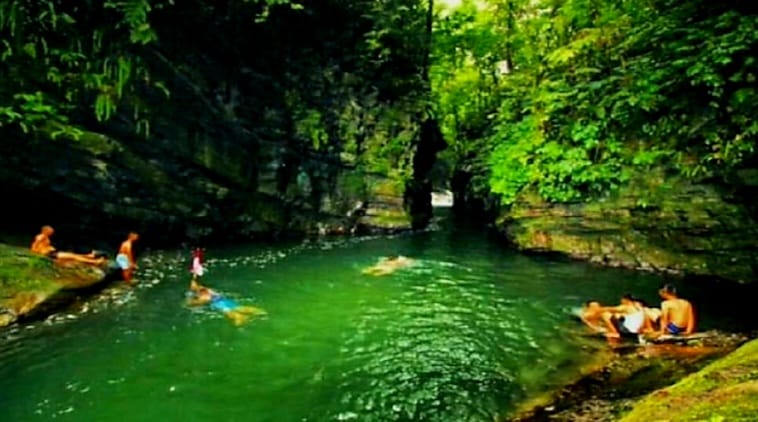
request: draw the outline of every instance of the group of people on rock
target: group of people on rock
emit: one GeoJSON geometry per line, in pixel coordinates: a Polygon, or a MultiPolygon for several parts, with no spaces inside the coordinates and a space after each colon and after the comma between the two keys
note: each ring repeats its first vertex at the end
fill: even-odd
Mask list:
{"type": "MultiPolygon", "coordinates": [[[[32,253],[47,257],[60,264],[71,263],[81,263],[100,267],[108,263],[109,261],[106,255],[93,250],[90,253],[84,254],[57,250],[52,244],[51,238],[55,232],[52,226],[46,225],[41,228],[39,235],[35,236],[30,248],[32,253]]],[[[135,232],[129,232],[127,239],[120,244],[115,260],[116,264],[122,272],[123,279],[131,286],[134,272],[137,268],[137,266],[133,251],[133,243],[139,239],[139,235],[135,232]]]]}
{"type": "Polygon", "coordinates": [[[590,300],[585,303],[580,317],[583,322],[595,332],[605,334],[609,339],[619,338],[623,336],[635,336],[642,335],[653,339],[668,335],[689,335],[695,332],[695,326],[696,322],[694,308],[690,302],[678,296],[675,286],[671,284],[664,284],[658,292],[662,300],[660,308],[649,307],[644,301],[629,294],[624,295],[621,299],[620,304],[615,306],[604,306],[595,300],[590,300]]]}

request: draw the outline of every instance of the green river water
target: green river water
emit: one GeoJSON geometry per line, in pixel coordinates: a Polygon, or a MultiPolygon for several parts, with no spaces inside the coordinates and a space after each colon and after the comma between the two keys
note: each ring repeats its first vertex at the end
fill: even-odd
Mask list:
{"type": "MultiPolygon", "coordinates": [[[[237,329],[221,315],[208,310],[190,310],[182,304],[188,280],[189,251],[156,252],[143,255],[137,289],[114,289],[81,314],[36,323],[0,333],[0,420],[7,422],[48,420],[95,421],[333,421],[337,420],[380,421],[410,420],[487,421],[512,410],[518,403],[570,377],[588,357],[588,342],[603,348],[603,340],[584,337],[582,327],[568,315],[568,310],[590,297],[615,304],[621,294],[629,291],[653,301],[660,279],[656,276],[518,254],[497,244],[479,231],[444,228],[417,234],[217,248],[207,251],[208,271],[204,282],[245,304],[263,307],[269,314],[237,329]],[[392,253],[418,258],[417,266],[382,277],[362,276],[361,269],[392,253]]],[[[701,311],[702,329],[734,323],[715,310],[701,311]]],[[[714,292],[689,288],[690,295],[705,298],[714,292]]]]}

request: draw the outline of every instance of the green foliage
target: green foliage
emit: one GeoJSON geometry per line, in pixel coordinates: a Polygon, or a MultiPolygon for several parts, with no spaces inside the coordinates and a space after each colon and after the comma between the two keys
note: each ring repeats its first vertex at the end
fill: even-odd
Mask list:
{"type": "MultiPolygon", "coordinates": [[[[80,130],[77,125],[80,113],[89,107],[94,107],[94,114],[98,121],[106,121],[116,113],[119,104],[134,105],[135,90],[151,83],[136,83],[148,79],[148,70],[136,50],[130,50],[132,45],[143,46],[157,40],[148,18],[152,8],[161,8],[171,3],[153,2],[138,0],[118,2],[106,1],[99,6],[83,7],[51,1],[30,2],[14,0],[0,1],[0,30],[3,34],[5,50],[0,58],[0,67],[9,78],[0,83],[0,93],[4,99],[0,107],[0,126],[9,128],[18,127],[25,133],[38,132],[44,135],[76,137],[80,130]],[[50,125],[58,128],[51,132],[50,125]]],[[[135,108],[135,119],[140,120],[140,112],[135,108]]]]}
{"type": "MultiPolygon", "coordinates": [[[[113,0],[81,3],[77,2],[2,0],[0,4],[0,69],[4,77],[0,84],[0,126],[6,130],[20,129],[23,133],[76,139],[76,135],[90,123],[90,115],[102,126],[116,116],[144,137],[149,137],[153,110],[166,105],[155,99],[170,99],[169,86],[153,74],[160,74],[152,61],[159,43],[159,32],[172,31],[165,23],[165,17],[175,13],[177,6],[174,0],[113,0]],[[161,29],[153,25],[156,14],[164,19],[161,29]]],[[[285,5],[293,9],[302,9],[301,5],[285,0],[237,0],[230,3],[230,7],[247,8],[245,16],[252,15],[259,22],[272,10],[285,5]]],[[[211,3],[205,3],[196,9],[200,17],[211,3]]]]}
{"type": "Polygon", "coordinates": [[[453,10],[439,10],[436,29],[433,89],[436,109],[442,117],[443,131],[452,145],[450,159],[460,168],[472,168],[484,185],[472,189],[497,193],[505,205],[514,201],[524,190],[533,190],[550,201],[577,201],[605,195],[627,181],[631,172],[662,166],[675,169],[689,178],[723,175],[748,164],[754,157],[758,127],[753,118],[757,108],[755,54],[758,49],[758,18],[752,9],[738,2],[712,3],[701,0],[673,1],[536,1],[491,0],[482,2],[466,1],[453,10]]]}
{"type": "Polygon", "coordinates": [[[303,110],[297,121],[296,133],[300,136],[309,139],[312,143],[313,150],[318,150],[321,145],[325,145],[328,141],[328,134],[323,125],[321,114],[315,110],[303,110]]]}

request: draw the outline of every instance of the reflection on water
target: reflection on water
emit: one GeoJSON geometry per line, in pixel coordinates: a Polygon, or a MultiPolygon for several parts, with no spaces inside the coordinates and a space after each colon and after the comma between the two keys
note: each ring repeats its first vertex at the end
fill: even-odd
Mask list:
{"type": "MultiPolygon", "coordinates": [[[[582,328],[566,311],[590,297],[611,303],[628,290],[654,302],[658,278],[649,275],[593,268],[582,264],[533,258],[505,251],[476,233],[444,230],[413,235],[316,241],[270,247],[254,246],[209,250],[206,283],[242,303],[264,308],[269,314],[237,329],[219,314],[205,309],[193,310],[182,305],[188,281],[188,252],[153,253],[141,261],[140,285],[136,289],[116,288],[102,294],[79,314],[61,316],[2,333],[0,344],[0,402],[4,421],[65,420],[210,420],[302,421],[347,420],[374,421],[406,420],[489,421],[513,408],[515,404],[571,375],[587,357],[587,345],[603,347],[602,341],[581,336],[582,328]],[[417,265],[380,278],[361,274],[361,270],[382,256],[399,254],[418,258],[417,265]]],[[[703,313],[703,328],[732,322],[703,313]]],[[[706,296],[705,290],[689,291],[694,295],[706,296]]]]}

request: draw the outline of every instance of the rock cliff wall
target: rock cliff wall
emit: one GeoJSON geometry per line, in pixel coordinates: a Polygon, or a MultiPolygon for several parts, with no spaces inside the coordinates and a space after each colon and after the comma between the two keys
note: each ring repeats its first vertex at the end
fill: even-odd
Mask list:
{"type": "MultiPolygon", "coordinates": [[[[688,183],[680,179],[664,176],[661,171],[639,176],[636,181],[605,200],[585,203],[557,204],[547,203],[535,195],[523,195],[511,209],[501,214],[496,226],[517,246],[524,250],[553,251],[605,265],[651,270],[690,275],[713,276],[732,280],[747,281],[755,280],[758,269],[758,224],[745,197],[734,196],[713,185],[688,183]]],[[[749,188],[750,182],[746,179],[736,185],[742,193],[749,188]]]]}

